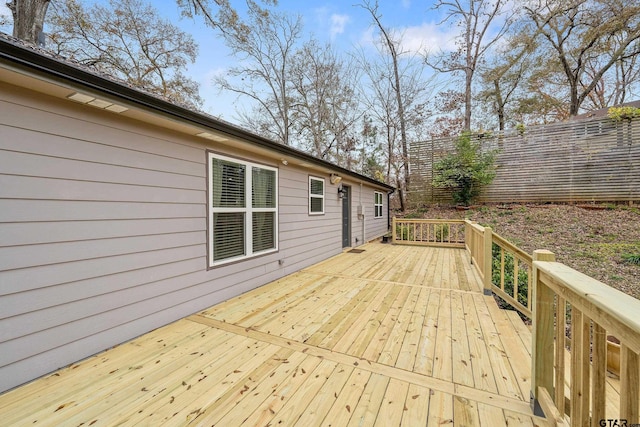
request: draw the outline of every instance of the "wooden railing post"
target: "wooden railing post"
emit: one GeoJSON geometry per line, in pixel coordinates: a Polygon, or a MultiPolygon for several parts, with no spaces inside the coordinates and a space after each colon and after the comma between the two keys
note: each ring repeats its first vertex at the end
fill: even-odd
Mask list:
{"type": "Polygon", "coordinates": [[[397,231],[396,226],[396,218],[397,217],[393,216],[392,221],[392,243],[395,244],[396,242],[396,235],[397,231]]]}
{"type": "Polygon", "coordinates": [[[493,243],[492,230],[490,227],[484,227],[484,261],[483,270],[484,276],[483,291],[484,295],[492,295],[491,286],[492,288],[492,247],[493,243]]]}
{"type": "MultiPolygon", "coordinates": [[[[543,387],[553,396],[554,366],[554,293],[546,286],[540,282],[538,269],[535,261],[555,261],[555,256],[552,252],[545,250],[535,250],[533,254],[532,304],[533,324],[532,341],[531,405],[532,409],[536,415],[543,415],[539,402],[539,395],[538,388],[543,387]]],[[[562,352],[564,343],[559,343],[559,347],[562,352]]]]}
{"type": "Polygon", "coordinates": [[[469,220],[465,220],[464,225],[464,240],[465,248],[470,254],[470,231],[469,220]]]}

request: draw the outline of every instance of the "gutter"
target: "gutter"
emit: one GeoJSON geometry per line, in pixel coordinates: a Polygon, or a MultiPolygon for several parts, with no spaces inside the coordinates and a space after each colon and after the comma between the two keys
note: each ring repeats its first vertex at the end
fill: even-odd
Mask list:
{"type": "Polygon", "coordinates": [[[115,81],[92,73],[70,63],[63,62],[48,55],[39,53],[32,48],[26,46],[20,46],[0,36],[0,59],[10,63],[22,69],[42,75],[64,84],[84,87],[94,91],[106,94],[113,98],[120,99],[147,110],[203,127],[208,128],[235,138],[244,140],[261,147],[269,149],[284,155],[295,157],[309,163],[324,167],[386,189],[391,192],[395,191],[394,187],[376,180],[333,164],[291,147],[275,142],[214,118],[203,115],[115,81]]]}

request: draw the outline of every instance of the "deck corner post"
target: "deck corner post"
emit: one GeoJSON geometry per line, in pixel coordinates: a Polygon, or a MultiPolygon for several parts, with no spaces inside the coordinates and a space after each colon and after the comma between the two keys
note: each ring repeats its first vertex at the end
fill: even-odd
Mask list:
{"type": "Polygon", "coordinates": [[[483,282],[483,291],[484,295],[492,295],[491,286],[492,288],[492,252],[493,240],[492,231],[491,227],[484,227],[484,256],[483,275],[484,273],[483,282]]]}
{"type": "Polygon", "coordinates": [[[396,244],[396,216],[393,216],[392,221],[392,244],[396,244]]]}
{"type": "Polygon", "coordinates": [[[533,253],[532,280],[532,319],[533,323],[532,340],[532,349],[531,402],[531,407],[535,414],[540,410],[538,391],[539,387],[545,388],[553,396],[554,372],[554,293],[539,280],[538,261],[555,262],[555,254],[546,250],[537,250],[533,253]]]}

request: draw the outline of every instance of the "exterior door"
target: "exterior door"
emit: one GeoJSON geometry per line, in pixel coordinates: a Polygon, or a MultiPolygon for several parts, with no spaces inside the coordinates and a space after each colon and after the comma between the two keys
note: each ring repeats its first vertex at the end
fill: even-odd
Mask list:
{"type": "Polygon", "coordinates": [[[351,238],[350,215],[350,205],[351,207],[350,198],[350,193],[351,195],[350,187],[343,185],[342,212],[342,247],[351,247],[351,238]]]}

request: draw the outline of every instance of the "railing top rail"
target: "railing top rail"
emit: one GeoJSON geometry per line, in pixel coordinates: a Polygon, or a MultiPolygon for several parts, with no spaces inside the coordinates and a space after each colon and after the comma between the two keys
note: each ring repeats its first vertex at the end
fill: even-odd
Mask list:
{"type": "Polygon", "coordinates": [[[532,256],[516,246],[501,236],[495,233],[492,234],[493,242],[505,249],[515,254],[522,260],[530,266],[532,262],[532,256]]]}
{"type": "Polygon", "coordinates": [[[570,303],[606,329],[608,333],[614,335],[636,353],[640,353],[640,301],[595,279],[558,262],[535,261],[534,265],[541,274],[541,280],[555,292],[563,297],[570,303]]]}
{"type": "Polygon", "coordinates": [[[468,224],[477,231],[482,232],[484,232],[484,228],[486,227],[483,227],[478,224],[471,221],[467,219],[463,221],[468,224]]]}
{"type": "Polygon", "coordinates": [[[426,223],[433,223],[437,224],[442,223],[464,223],[465,221],[466,220],[454,219],[431,219],[411,218],[396,218],[396,222],[403,222],[426,223]]]}

